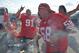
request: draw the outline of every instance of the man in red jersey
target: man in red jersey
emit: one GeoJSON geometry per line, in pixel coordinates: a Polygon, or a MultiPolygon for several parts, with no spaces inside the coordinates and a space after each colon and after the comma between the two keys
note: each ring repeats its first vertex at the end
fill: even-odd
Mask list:
{"type": "MultiPolygon", "coordinates": [[[[45,41],[45,45],[47,46],[45,48],[46,50],[45,50],[45,53],[66,53],[67,47],[68,47],[68,39],[67,38],[68,37],[66,32],[67,30],[72,30],[72,28],[74,27],[74,25],[70,23],[70,21],[68,17],[60,14],[54,13],[53,11],[51,11],[51,9],[50,9],[49,5],[45,3],[41,3],[38,8],[38,14],[40,19],[41,17],[40,28],[39,28],[39,33],[40,33],[40,35],[43,37],[43,39],[45,41]]],[[[39,37],[37,36],[37,37],[39,37]]],[[[38,38],[37,39],[38,39],[38,38]]]]}
{"type": "MultiPolygon", "coordinates": [[[[20,17],[20,14],[22,10],[24,9],[24,7],[21,7],[20,10],[18,10],[18,12],[16,13],[16,17],[19,18],[21,22],[21,31],[19,32],[16,31],[16,29],[14,29],[16,27],[12,25],[15,25],[15,24],[11,24],[12,26],[8,26],[11,27],[11,30],[8,28],[7,28],[11,34],[15,35],[16,38],[20,39],[20,41],[23,44],[23,43],[26,43],[26,45],[27,45],[27,44],[29,41],[32,40],[34,37],[36,32],[36,28],[35,25],[34,25],[35,23],[34,21],[35,21],[35,18],[36,16],[33,16],[31,15],[31,11],[29,9],[26,10],[26,13],[22,13],[20,17]]],[[[25,44],[21,50],[25,50],[26,48],[27,52],[29,53],[32,50],[30,49],[30,51],[29,51],[28,47],[31,47],[28,45],[28,46],[25,46],[25,44]]],[[[10,23],[9,23],[10,24],[10,23]]],[[[32,46],[33,46],[33,45],[32,46]]],[[[33,48],[32,49],[33,49],[33,48]]],[[[33,51],[32,52],[33,52],[33,51]]]]}
{"type": "Polygon", "coordinates": [[[31,16],[31,13],[29,9],[28,10],[27,8],[26,13],[21,14],[20,21],[21,19],[21,31],[19,36],[17,37],[22,37],[23,39],[23,37],[31,39],[33,39],[36,29],[34,23],[35,16],[31,16]],[[27,35],[26,36],[26,34],[27,34],[27,35]]]}
{"type": "MultiPolygon", "coordinates": [[[[18,36],[15,37],[20,38],[22,43],[27,43],[34,38],[36,32],[36,28],[35,21],[36,16],[32,16],[31,13],[32,12],[28,9],[27,8],[26,13],[22,13],[20,17],[21,25],[21,30],[18,36]]],[[[25,47],[27,46],[23,46],[22,50],[27,49],[28,53],[29,51],[28,47],[31,47],[29,46],[25,47]]],[[[33,46],[33,45],[32,44],[32,46],[33,46]]],[[[33,48],[32,47],[32,49],[33,49],[33,48]]],[[[31,49],[30,50],[31,52],[31,49]]],[[[33,52],[33,51],[32,50],[32,52],[33,52]]]]}
{"type": "MultiPolygon", "coordinates": [[[[79,10],[79,3],[76,8],[71,11],[67,12],[67,11],[64,5],[60,5],[59,8],[59,13],[63,14],[65,17],[65,15],[69,17],[76,27],[75,31],[76,30],[78,30],[77,27],[77,20],[79,19],[74,19],[70,18],[73,17],[75,18],[76,16],[74,17],[74,16],[70,16],[75,13],[77,13],[75,12],[79,10]],[[75,23],[76,23],[76,24],[75,25],[75,23]]],[[[68,44],[70,47],[71,48],[77,53],[79,53],[79,46],[75,37],[76,37],[75,35],[77,34],[77,33],[73,36],[75,36],[74,38],[72,35],[68,35],[68,44]]],[[[73,34],[72,32],[71,34],[73,34]]]]}

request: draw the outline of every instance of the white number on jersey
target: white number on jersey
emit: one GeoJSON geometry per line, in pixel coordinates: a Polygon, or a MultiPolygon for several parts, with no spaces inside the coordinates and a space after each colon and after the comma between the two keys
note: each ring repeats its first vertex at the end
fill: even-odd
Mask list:
{"type": "Polygon", "coordinates": [[[49,41],[50,41],[51,29],[50,27],[46,27],[46,28],[43,27],[39,30],[41,30],[41,34],[43,35],[44,40],[49,41]]]}
{"type": "Polygon", "coordinates": [[[68,20],[64,22],[64,26],[68,29],[72,29],[74,26],[73,22],[70,20],[68,20]]]}
{"type": "Polygon", "coordinates": [[[27,19],[26,20],[26,26],[33,26],[33,20],[27,19]]]}

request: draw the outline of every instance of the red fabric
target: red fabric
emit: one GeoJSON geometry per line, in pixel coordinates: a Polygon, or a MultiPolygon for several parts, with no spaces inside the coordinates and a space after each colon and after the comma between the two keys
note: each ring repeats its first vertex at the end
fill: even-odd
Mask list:
{"type": "Polygon", "coordinates": [[[68,42],[67,37],[62,37],[64,38],[60,39],[59,40],[57,43],[56,47],[50,46],[50,44],[48,42],[46,46],[47,46],[46,49],[46,53],[52,53],[56,52],[60,53],[58,52],[64,53],[68,52],[67,51],[68,42]]]}
{"type": "Polygon", "coordinates": [[[49,31],[49,30],[53,31],[54,30],[54,31],[64,31],[64,23],[66,20],[68,20],[68,17],[61,15],[61,14],[56,14],[56,13],[51,14],[48,18],[44,18],[41,20],[41,22],[40,22],[40,29],[39,29],[40,33],[45,41],[46,43],[46,47],[48,47],[46,48],[47,50],[46,50],[46,53],[50,53],[55,51],[62,51],[63,53],[65,53],[67,47],[67,42],[68,42],[67,37],[66,35],[64,36],[64,34],[63,34],[63,37],[58,39],[58,41],[57,41],[57,47],[55,48],[54,47],[50,47],[50,38],[49,38],[51,34],[50,33],[54,33],[49,31]],[[50,34],[49,36],[48,34],[50,34]],[[46,28],[48,28],[46,29],[46,28]],[[49,29],[48,29],[49,28],[49,29]],[[46,35],[47,35],[47,36],[46,35]],[[49,44],[48,44],[49,43],[49,44]],[[58,49],[57,49],[58,48],[58,49]]]}
{"type": "Polygon", "coordinates": [[[21,21],[22,23],[20,35],[17,37],[21,38],[24,37],[29,38],[33,38],[36,32],[36,29],[33,25],[33,20],[32,22],[33,18],[36,18],[32,16],[31,15],[29,19],[28,16],[26,14],[22,14],[21,17],[21,21]],[[26,20],[30,20],[28,21],[26,23],[26,20]]]}

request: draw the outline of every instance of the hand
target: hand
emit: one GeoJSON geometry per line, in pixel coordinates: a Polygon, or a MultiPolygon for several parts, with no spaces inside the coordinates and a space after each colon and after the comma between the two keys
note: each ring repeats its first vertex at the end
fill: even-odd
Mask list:
{"type": "Polygon", "coordinates": [[[26,7],[22,7],[21,5],[20,11],[21,11],[26,7]]]}

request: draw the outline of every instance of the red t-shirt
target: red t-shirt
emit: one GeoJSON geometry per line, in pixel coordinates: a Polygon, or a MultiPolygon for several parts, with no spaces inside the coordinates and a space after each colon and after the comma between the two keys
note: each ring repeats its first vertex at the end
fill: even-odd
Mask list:
{"type": "Polygon", "coordinates": [[[64,16],[60,14],[52,13],[54,14],[52,14],[47,18],[43,18],[40,23],[40,30],[39,28],[40,34],[41,34],[43,38],[46,43],[46,53],[52,53],[58,51],[62,51],[60,52],[65,53],[67,48],[68,43],[67,45],[68,42],[67,37],[68,36],[62,33],[63,35],[63,37],[62,35],[60,39],[59,37],[55,43],[54,43],[55,42],[49,38],[53,37],[55,37],[51,39],[55,39],[55,38],[60,36],[59,34],[57,37],[57,33],[62,32],[60,31],[64,31],[64,23],[67,19],[68,21],[68,17],[64,16]],[[52,36],[51,37],[51,35],[52,35],[52,36]],[[52,42],[53,41],[53,44],[52,42]]]}
{"type": "Polygon", "coordinates": [[[21,27],[21,31],[19,37],[22,38],[22,37],[29,38],[33,38],[36,32],[36,27],[34,27],[34,20],[35,16],[30,16],[30,17],[29,19],[28,15],[24,14],[21,14],[21,23],[22,23],[21,27]]]}

